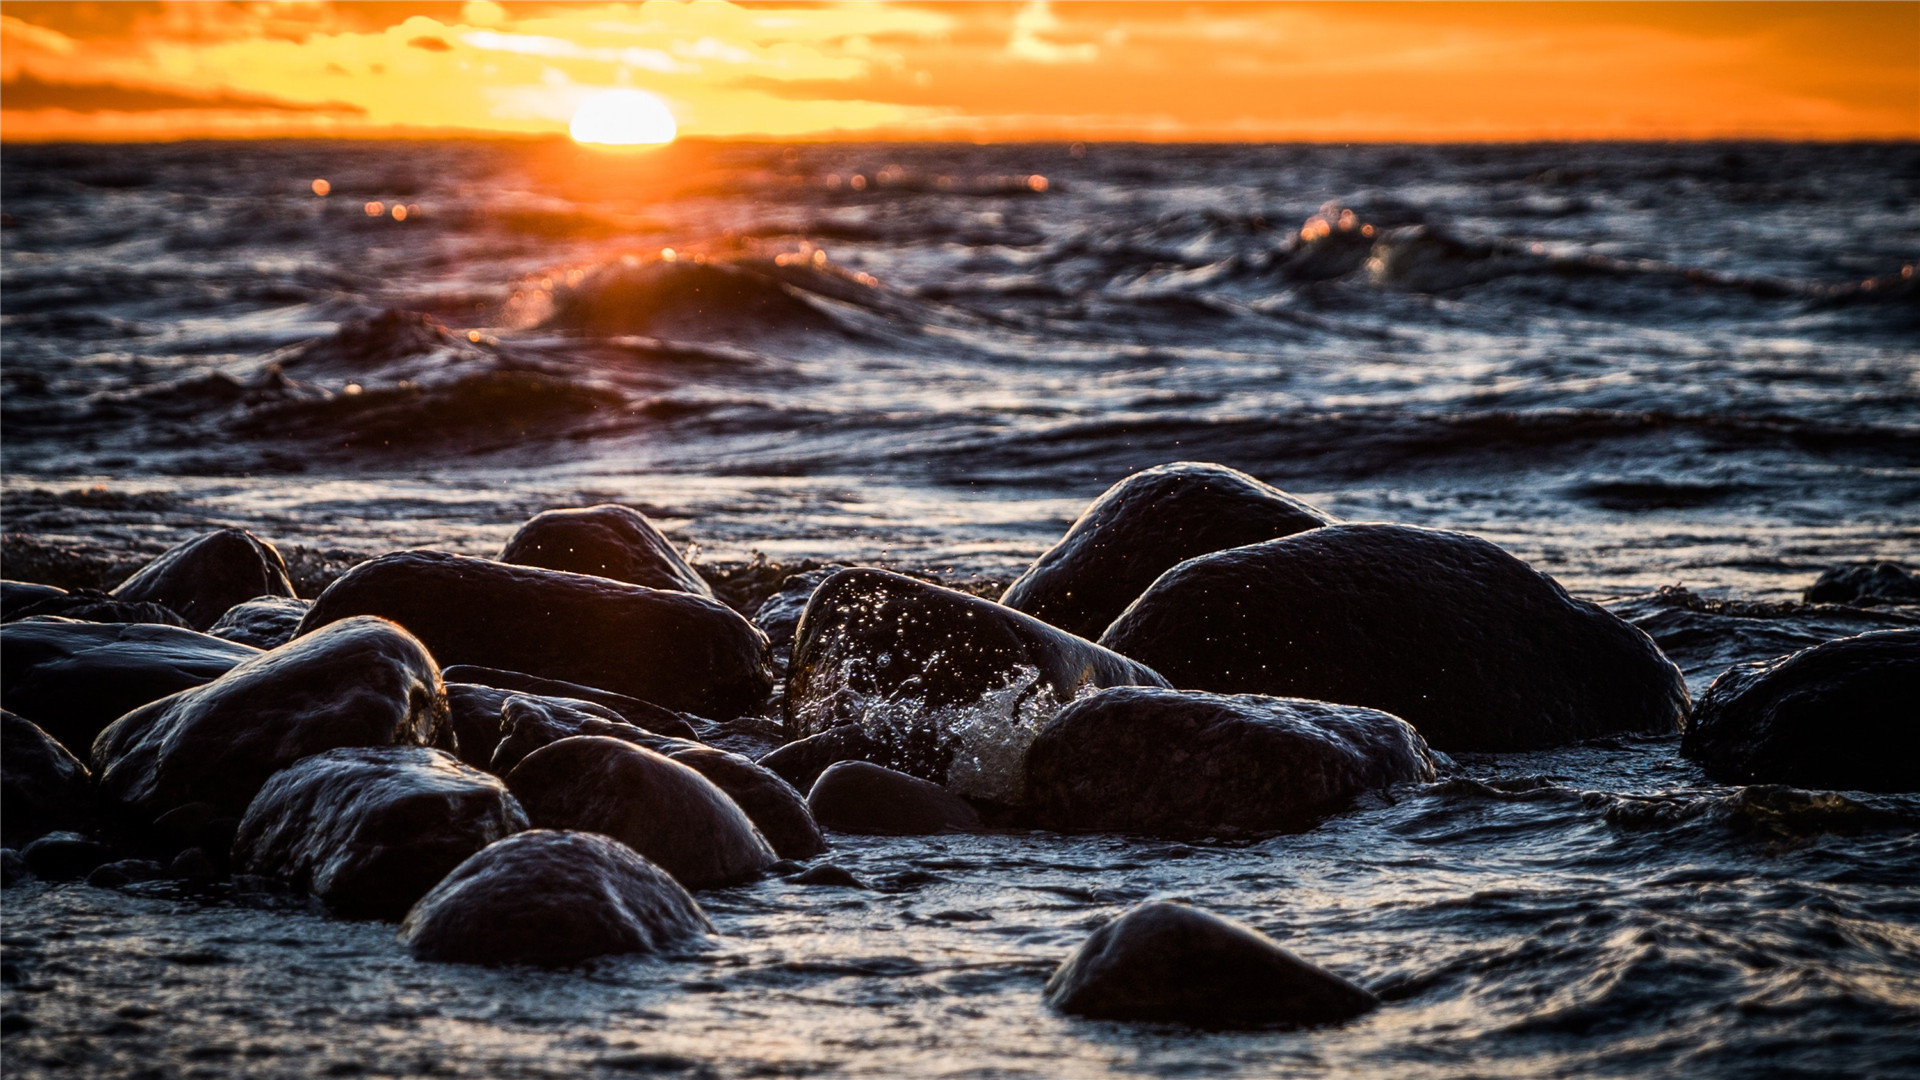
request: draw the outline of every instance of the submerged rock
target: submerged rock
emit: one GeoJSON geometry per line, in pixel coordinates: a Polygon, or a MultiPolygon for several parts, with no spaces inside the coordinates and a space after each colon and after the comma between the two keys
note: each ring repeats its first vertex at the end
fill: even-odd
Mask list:
{"type": "Polygon", "coordinates": [[[1920,605],[1920,576],[1898,563],[1884,561],[1860,565],[1830,568],[1803,594],[1806,602],[1870,606],[1883,604],[1920,605]]]}
{"type": "Polygon", "coordinates": [[[826,769],[814,783],[806,801],[815,819],[827,828],[849,833],[883,835],[919,835],[979,831],[983,825],[976,811],[967,802],[933,782],[862,761],[842,761],[826,769]]]}
{"type": "Polygon", "coordinates": [[[450,682],[464,682],[537,696],[587,701],[616,713],[625,722],[660,735],[681,738],[695,737],[695,717],[640,699],[577,683],[473,665],[451,665],[443,670],[443,677],[450,682]]]}
{"type": "Polygon", "coordinates": [[[207,630],[231,607],[258,596],[295,596],[295,591],[278,551],[271,545],[243,529],[226,528],[194,538],[169,549],[112,590],[111,596],[122,601],[159,603],[179,613],[194,629],[207,630]]]}
{"type": "Polygon", "coordinates": [[[1700,762],[1715,779],[1736,784],[1790,784],[1804,788],[1904,792],[1920,791],[1920,658],[1920,629],[1873,632],[1826,643],[1788,656],[1734,667],[1715,680],[1694,711],[1682,741],[1682,754],[1700,762]]]}
{"type": "Polygon", "coordinates": [[[431,551],[408,551],[385,556],[355,566],[325,590],[301,624],[302,635],[352,614],[373,614],[393,619],[420,638],[444,663],[477,665],[579,683],[709,717],[725,720],[762,704],[773,686],[766,639],[738,614],[714,600],[680,592],[650,589],[592,576],[513,565],[431,551]]]}
{"type": "Polygon", "coordinates": [[[589,831],[611,836],[657,864],[690,890],[725,886],[749,880],[776,862],[778,857],[741,808],[711,782],[692,769],[655,752],[613,738],[576,735],[533,751],[508,774],[507,784],[537,827],[589,831]]]}
{"type": "Polygon", "coordinates": [[[421,899],[407,915],[399,935],[419,960],[497,964],[564,965],[607,954],[652,952],[696,940],[714,930],[696,902],[672,877],[624,845],[603,835],[533,829],[500,840],[468,858],[421,899]]]}
{"type": "Polygon", "coordinates": [[[92,779],[84,763],[37,726],[9,711],[0,710],[0,842],[13,849],[54,831],[83,829],[93,818],[92,779]]]}
{"type": "Polygon", "coordinates": [[[148,624],[109,624],[37,618],[0,627],[0,698],[6,708],[34,722],[84,760],[99,732],[123,714],[171,694],[212,681],[239,664],[262,655],[260,650],[178,627],[148,624]]]}
{"type": "Polygon", "coordinates": [[[202,801],[219,814],[242,815],[268,778],[303,757],[339,747],[428,744],[445,722],[446,706],[437,667],[420,642],[385,619],[348,619],[254,658],[208,684],[161,699],[121,717],[99,735],[91,755],[103,797],[138,819],[149,823],[175,808],[202,801]]]}
{"type": "Polygon", "coordinates": [[[334,913],[351,918],[400,919],[423,894],[469,857],[496,840],[529,827],[525,813],[497,778],[463,765],[442,751],[419,746],[346,747],[303,758],[271,777],[247,809],[232,847],[235,871],[285,880],[322,900],[334,913]]]}
{"type": "Polygon", "coordinates": [[[1036,737],[1026,759],[1026,809],[1034,822],[1048,828],[1184,834],[1220,831],[1269,831],[1309,827],[1366,792],[1406,781],[1432,780],[1436,773],[1425,742],[1409,724],[1381,711],[1316,701],[1125,687],[1105,690],[1067,705],[1036,737]]]}
{"type": "Polygon", "coordinates": [[[1096,930],[1050,978],[1045,991],[1048,1004],[1065,1013],[1095,1019],[1178,1023],[1216,1029],[1329,1024],[1356,1017],[1376,1007],[1380,1000],[1369,991],[1297,957],[1266,936],[1246,926],[1182,904],[1153,901],[1133,908],[1096,930]]]}
{"type": "Polygon", "coordinates": [[[712,598],[712,590],[643,513],[618,504],[603,504],[591,507],[543,511],[522,525],[508,542],[499,558],[502,562],[598,576],[656,589],[675,590],[712,598]]]}
{"type": "Polygon", "coordinates": [[[1439,750],[1508,751],[1548,747],[1609,734],[1673,732],[1685,715],[1688,699],[1680,674],[1645,634],[1594,604],[1572,598],[1557,583],[1483,538],[1398,524],[1333,525],[1190,560],[1163,575],[1104,633],[1101,643],[1153,667],[1182,689],[1306,698],[1375,708],[1405,719],[1439,750]]]}
{"type": "Polygon", "coordinates": [[[20,852],[26,867],[35,876],[46,881],[72,881],[86,878],[97,868],[112,859],[112,849],[106,844],[72,831],[61,831],[45,835],[26,845],[20,852]]]}
{"type": "Polygon", "coordinates": [[[790,733],[798,739],[854,722],[889,749],[884,764],[995,802],[1017,802],[1018,764],[1037,719],[1084,692],[1112,685],[1167,685],[1149,668],[1000,604],[886,571],[855,568],[835,574],[816,591],[799,626],[784,713],[790,733]]]}
{"type": "Polygon", "coordinates": [[[1096,639],[1161,573],[1192,557],[1278,538],[1333,523],[1337,519],[1237,470],[1209,463],[1177,462],[1137,472],[1116,483],[1085,509],[1062,539],[1040,557],[1007,589],[1000,602],[1083,638],[1096,639]]]}
{"type": "Polygon", "coordinates": [[[885,760],[888,745],[869,735],[858,725],[848,724],[789,742],[761,757],[759,763],[801,790],[809,790],[822,772],[837,762],[853,760],[885,760]]]}
{"type": "Polygon", "coordinates": [[[211,635],[262,649],[270,649],[290,641],[312,602],[288,596],[258,596],[235,605],[227,610],[208,630],[211,635]]]}

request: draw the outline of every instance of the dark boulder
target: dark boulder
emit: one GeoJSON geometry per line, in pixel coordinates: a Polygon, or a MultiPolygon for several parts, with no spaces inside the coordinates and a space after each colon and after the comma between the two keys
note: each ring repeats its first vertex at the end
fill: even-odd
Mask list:
{"type": "Polygon", "coordinates": [[[821,773],[836,762],[856,760],[864,761],[885,760],[888,745],[870,736],[860,726],[850,724],[833,728],[805,738],[789,742],[761,757],[758,763],[772,771],[800,790],[810,790],[821,773]]]}
{"type": "Polygon", "coordinates": [[[837,572],[816,590],[801,621],[788,680],[784,719],[796,740],[853,722],[890,748],[883,764],[990,801],[1016,802],[1019,760],[1038,720],[1083,692],[1113,685],[1167,685],[1153,670],[1024,614],[981,598],[881,570],[854,569],[837,572]]]}
{"type": "Polygon", "coordinates": [[[149,624],[110,624],[39,618],[0,626],[0,699],[8,709],[34,722],[84,760],[99,732],[121,715],[163,697],[211,681],[241,663],[261,655],[260,650],[178,627],[149,624]]]}
{"type": "Polygon", "coordinates": [[[608,737],[578,736],[554,742],[529,754],[507,777],[507,784],[537,827],[597,832],[617,839],[660,866],[690,890],[746,882],[778,861],[776,854],[739,806],[698,772],[647,749],[608,737]]]}
{"type": "Polygon", "coordinates": [[[651,588],[680,591],[712,598],[711,588],[643,513],[618,504],[603,504],[591,507],[543,511],[522,525],[507,543],[499,559],[503,562],[602,577],[651,588]]]}
{"type": "Polygon", "coordinates": [[[92,780],[86,766],[63,746],[37,726],[11,712],[0,710],[0,843],[16,848],[51,832],[85,829],[93,818],[92,780]]]}
{"type": "Polygon", "coordinates": [[[151,822],[171,810],[196,802],[206,803],[215,815],[241,815],[269,778],[301,758],[339,747],[429,744],[445,723],[446,706],[437,667],[420,642],[393,624],[371,617],[339,622],[248,661],[206,685],[175,694],[128,713],[99,734],[92,755],[101,794],[138,822],[151,822]]]}
{"type": "Polygon", "coordinates": [[[779,775],[738,754],[706,746],[680,747],[667,752],[669,758],[696,771],[719,788],[741,808],[782,859],[806,859],[824,852],[828,847],[803,795],[779,775]]]}
{"type": "Polygon", "coordinates": [[[47,586],[7,583],[10,587],[4,610],[4,621],[14,621],[41,616],[51,616],[97,623],[143,623],[187,627],[187,621],[178,613],[159,603],[122,601],[98,590],[81,589],[70,592],[47,586]]]}
{"type": "Polygon", "coordinates": [[[231,853],[235,872],[284,880],[322,900],[333,913],[351,918],[398,919],[447,874],[488,844],[529,827],[526,815],[498,778],[463,765],[442,751],[420,747],[344,747],[304,758],[273,776],[253,800],[239,826],[231,853]]]}
{"type": "Polygon", "coordinates": [[[159,880],[166,876],[166,868],[156,861],[143,859],[124,859],[100,865],[87,875],[86,882],[89,886],[97,888],[119,888],[127,885],[159,880]]]}
{"type": "Polygon", "coordinates": [[[477,665],[579,683],[708,717],[727,719],[764,704],[773,682],[766,639],[738,614],[714,600],[680,592],[650,589],[592,576],[513,565],[431,551],[407,551],[382,557],[353,567],[324,591],[300,626],[303,634],[350,615],[371,614],[392,618],[420,638],[437,658],[450,665],[477,665]]]}
{"type": "Polygon", "coordinates": [[[1437,750],[1486,751],[1535,749],[1618,733],[1673,733],[1686,713],[1688,699],[1681,675],[1645,634],[1596,605],[1570,597],[1557,583],[1483,538],[1397,524],[1334,525],[1190,560],[1166,573],[1105,632],[1101,643],[1153,667],[1182,689],[1306,698],[1376,708],[1407,720],[1437,750]]]}
{"type": "Polygon", "coordinates": [[[610,710],[591,702],[523,694],[510,694],[501,705],[503,735],[486,767],[496,775],[504,777],[533,751],[562,739],[585,735],[613,738],[662,753],[676,745],[698,745],[687,741],[657,736],[624,722],[610,710]]]}
{"type": "Polygon", "coordinates": [[[1274,539],[1333,523],[1336,519],[1238,470],[1208,463],[1176,462],[1134,473],[1112,486],[1089,506],[1056,545],[1043,554],[1007,589],[1000,602],[1084,638],[1096,640],[1108,625],[1164,572],[1189,558],[1274,539]]]}
{"type": "Polygon", "coordinates": [[[110,596],[123,601],[160,603],[178,613],[195,629],[206,630],[235,605],[259,596],[295,596],[295,591],[280,555],[273,546],[243,529],[225,528],[173,546],[112,590],[110,596]]]}
{"type": "Polygon", "coordinates": [[[20,853],[13,848],[0,848],[0,888],[10,888],[32,879],[32,875],[20,853]]]}
{"type": "Polygon", "coordinates": [[[515,671],[509,671],[472,665],[450,665],[442,671],[446,681],[469,683],[538,696],[583,700],[611,710],[627,723],[661,735],[682,738],[695,738],[695,717],[636,698],[573,682],[538,677],[515,671]]]}
{"type": "Polygon", "coordinates": [[[497,748],[505,736],[503,708],[505,702],[514,692],[485,686],[449,681],[444,683],[448,709],[447,731],[451,734],[451,749],[462,763],[478,768],[488,769],[497,748]]]}
{"type": "Polygon", "coordinates": [[[270,649],[290,641],[310,606],[310,601],[284,596],[259,596],[240,603],[227,610],[208,630],[211,635],[262,649],[270,649]]]}
{"type": "Polygon", "coordinates": [[[672,877],[621,843],[601,835],[533,829],[499,840],[466,860],[422,898],[407,915],[399,936],[421,960],[486,964],[565,965],[608,954],[653,952],[698,940],[714,930],[696,902],[672,877]]]}
{"type": "Polygon", "coordinates": [[[1839,639],[1780,658],[1733,667],[1714,681],[1694,711],[1682,741],[1682,754],[1699,762],[1716,780],[1738,784],[1788,784],[1804,788],[1904,792],[1920,791],[1920,630],[1891,630],[1839,639]]]}
{"type": "Polygon", "coordinates": [[[1152,902],[1134,907],[1095,931],[1047,981],[1046,1002],[1063,1013],[1095,1019],[1175,1023],[1214,1029],[1320,1025],[1342,1021],[1368,1012],[1380,1003],[1375,994],[1299,958],[1262,933],[1236,922],[1178,903],[1152,902]]]}
{"type": "Polygon", "coordinates": [[[765,633],[776,650],[791,647],[801,617],[815,590],[842,567],[835,566],[788,575],[776,591],[766,597],[755,610],[752,619],[755,626],[765,633]]]}
{"type": "Polygon", "coordinates": [[[0,620],[9,621],[33,612],[25,610],[45,601],[62,599],[69,595],[68,590],[55,586],[7,579],[0,581],[0,620]]]}
{"type": "Polygon", "coordinates": [[[107,844],[71,831],[49,833],[26,845],[21,851],[26,867],[35,876],[46,881],[69,881],[85,879],[97,868],[113,858],[112,850],[107,844]]]}
{"type": "Polygon", "coordinates": [[[822,772],[806,798],[815,820],[827,828],[850,833],[876,835],[920,835],[980,831],[982,825],[978,814],[967,802],[935,783],[863,761],[840,761],[822,772]]]}
{"type": "Polygon", "coordinates": [[[1310,827],[1366,792],[1403,782],[1433,780],[1435,770],[1424,740],[1404,720],[1370,709],[1304,700],[1245,695],[1228,696],[1147,688],[1112,688],[1079,700],[1062,710],[1036,737],[1026,758],[1025,809],[1036,825],[1063,830],[1107,830],[1170,834],[1287,830],[1310,827]]]}
{"type": "Polygon", "coordinates": [[[1835,567],[1823,572],[1814,584],[1805,591],[1804,600],[1809,603],[1824,603],[1868,606],[1885,604],[1900,605],[1920,605],[1920,576],[1900,564],[1892,562],[1877,562],[1853,566],[1835,567]]]}

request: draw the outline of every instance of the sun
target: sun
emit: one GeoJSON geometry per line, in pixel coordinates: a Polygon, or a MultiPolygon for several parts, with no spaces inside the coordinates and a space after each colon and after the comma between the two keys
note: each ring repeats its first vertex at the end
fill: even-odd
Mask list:
{"type": "Polygon", "coordinates": [[[628,89],[613,89],[594,93],[586,98],[573,115],[569,129],[572,138],[579,143],[614,146],[660,145],[673,141],[677,133],[677,125],[671,113],[659,98],[643,91],[628,89]]]}

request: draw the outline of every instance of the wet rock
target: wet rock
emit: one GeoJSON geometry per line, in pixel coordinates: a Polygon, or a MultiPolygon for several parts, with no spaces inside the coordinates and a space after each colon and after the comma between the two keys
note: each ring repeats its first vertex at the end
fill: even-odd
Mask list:
{"type": "Polygon", "coordinates": [[[184,627],[188,625],[184,618],[160,603],[123,601],[97,590],[81,589],[70,592],[46,586],[28,586],[33,592],[30,599],[6,603],[4,621],[14,621],[41,616],[54,616],[83,621],[105,623],[147,623],[184,627]]]}
{"type": "Polygon", "coordinates": [[[669,748],[685,741],[657,736],[622,721],[610,711],[591,702],[511,693],[502,705],[502,728],[505,733],[486,768],[495,775],[505,776],[533,751],[562,739],[585,735],[613,738],[663,753],[669,748]]]}
{"type": "Polygon", "coordinates": [[[1688,698],[1680,674],[1645,634],[1594,604],[1572,598],[1557,583],[1486,540],[1464,534],[1399,525],[1335,525],[1189,560],[1164,575],[1105,632],[1101,643],[1154,667],[1181,689],[1305,698],[1377,708],[1406,720],[1437,750],[1504,751],[1540,748],[1611,734],[1673,732],[1685,714],[1688,698]]]}
{"type": "Polygon", "coordinates": [[[98,733],[122,714],[171,694],[209,682],[243,662],[261,655],[259,650],[178,627],[144,624],[107,624],[39,618],[0,626],[0,697],[8,709],[36,723],[75,754],[85,760],[98,733]]]}
{"type": "Polygon", "coordinates": [[[228,609],[208,630],[211,635],[262,649],[270,649],[290,641],[312,602],[293,597],[268,595],[252,598],[228,609]]]}
{"type": "Polygon", "coordinates": [[[235,871],[283,880],[318,897],[333,913],[350,918],[400,919],[434,885],[473,854],[497,840],[528,827],[527,816],[498,779],[461,763],[441,750],[419,747],[350,747],[306,757],[274,775],[253,800],[239,826],[232,850],[235,871]]]}
{"type": "Polygon", "coordinates": [[[448,708],[448,730],[452,736],[452,750],[461,762],[477,768],[487,769],[505,733],[503,719],[503,705],[515,692],[448,680],[444,684],[448,708]]]}
{"type": "Polygon", "coordinates": [[[759,763],[801,790],[810,790],[821,773],[837,762],[855,760],[866,761],[886,759],[887,746],[856,725],[848,724],[790,742],[761,757],[759,763]]]}
{"type": "Polygon", "coordinates": [[[169,863],[166,872],[166,878],[187,881],[201,881],[219,878],[222,874],[222,867],[206,850],[196,847],[179,852],[169,863]]]}
{"type": "Polygon", "coordinates": [[[712,598],[711,588],[643,513],[618,504],[601,504],[594,507],[552,510],[538,514],[520,527],[506,545],[499,559],[503,562],[597,576],[657,589],[674,590],[712,598]]]}
{"type": "Polygon", "coordinates": [[[453,665],[443,670],[443,677],[449,681],[474,684],[538,696],[588,701],[612,711],[625,722],[657,734],[679,738],[695,738],[695,717],[636,698],[577,683],[537,677],[516,671],[509,671],[472,665],[453,665]]]}
{"type": "Polygon", "coordinates": [[[1804,788],[1902,792],[1920,791],[1920,757],[1916,756],[1920,691],[1920,630],[1892,630],[1835,640],[1788,656],[1734,667],[1714,681],[1695,709],[1682,741],[1682,754],[1701,763],[1715,779],[1736,784],[1789,784],[1804,788]]]}
{"type": "Polygon", "coordinates": [[[400,937],[420,960],[490,964],[564,965],[607,954],[652,952],[697,940],[713,930],[699,906],[672,877],[624,845],[603,835],[533,829],[500,840],[465,861],[416,903],[401,926],[400,937]]]}
{"type": "Polygon", "coordinates": [[[59,882],[84,879],[95,869],[112,858],[112,849],[106,844],[71,831],[62,831],[45,835],[26,845],[20,852],[29,871],[42,880],[59,882]]]}
{"type": "Polygon", "coordinates": [[[1035,824],[1062,830],[1107,830],[1167,834],[1267,831],[1308,828],[1365,793],[1402,782],[1434,779],[1434,766],[1424,740],[1405,721],[1375,710],[1315,701],[1246,695],[1229,696],[1145,688],[1113,688],[1079,700],[1062,710],[1035,738],[1026,761],[1026,811],[1035,824]]]}
{"type": "Polygon", "coordinates": [[[806,859],[821,853],[828,848],[805,799],[796,788],[770,770],[742,756],[711,747],[695,746],[678,748],[667,752],[669,759],[693,769],[727,794],[746,814],[781,859],[806,859]]]}
{"type": "Polygon", "coordinates": [[[241,815],[270,776],[305,756],[347,746],[424,745],[434,740],[445,721],[446,707],[437,667],[420,642],[390,622],[359,617],[337,623],[255,657],[208,684],[164,698],[127,714],[100,733],[92,755],[102,795],[138,821],[150,822],[176,807],[202,801],[221,814],[241,815]]]}
{"type": "Polygon", "coordinates": [[[886,571],[854,568],[836,573],[815,592],[799,627],[785,702],[785,722],[796,740],[852,722],[889,747],[884,764],[978,797],[1001,802],[1015,802],[1019,760],[1037,718],[1087,690],[1116,685],[1167,685],[1159,675],[1138,663],[999,604],[886,571]]]}
{"type": "Polygon", "coordinates": [[[1805,602],[1869,606],[1885,604],[1920,605],[1920,576],[1900,564],[1892,562],[1878,562],[1859,565],[1832,568],[1822,573],[1818,580],[1803,593],[1805,602]]]}
{"type": "Polygon", "coordinates": [[[755,610],[752,620],[755,626],[765,633],[776,650],[791,647],[801,617],[809,600],[818,586],[842,568],[838,565],[789,575],[775,592],[766,597],[755,610]]]}
{"type": "Polygon", "coordinates": [[[773,681],[765,638],[742,617],[716,601],[686,593],[649,589],[601,578],[426,551],[408,551],[381,557],[354,567],[325,590],[301,624],[303,634],[350,615],[369,614],[390,618],[412,631],[443,663],[486,666],[579,683],[704,716],[727,719],[763,704],[773,681]]]}
{"type": "Polygon", "coordinates": [[[830,863],[824,863],[810,868],[790,879],[797,884],[818,887],[836,887],[866,890],[870,887],[850,871],[830,863]]]}
{"type": "Polygon", "coordinates": [[[69,595],[68,590],[56,586],[12,580],[0,580],[0,620],[10,620],[31,613],[21,610],[47,600],[58,600],[69,595]]]}
{"type": "Polygon", "coordinates": [[[94,888],[119,888],[126,885],[158,880],[166,877],[166,870],[159,862],[140,859],[125,859],[100,865],[87,876],[86,883],[94,888]]]}
{"type": "Polygon", "coordinates": [[[1179,903],[1153,902],[1136,906],[1094,932],[1050,978],[1045,991],[1048,1004],[1064,1013],[1095,1019],[1177,1023],[1213,1029],[1319,1025],[1343,1021],[1370,1011],[1380,1003],[1371,992],[1297,957],[1253,928],[1179,903]]]}
{"type": "Polygon", "coordinates": [[[1006,591],[1000,602],[1086,639],[1095,639],[1162,573],[1191,557],[1274,539],[1333,523],[1337,519],[1237,470],[1209,463],[1177,462],[1134,473],[1111,487],[1085,510],[1060,541],[1041,556],[1006,591]]]}
{"type": "Polygon", "coordinates": [[[52,832],[85,829],[94,817],[91,775],[83,763],[36,725],[8,711],[0,710],[0,837],[8,847],[17,847],[52,832]]]}
{"type": "Polygon", "coordinates": [[[31,873],[19,852],[11,848],[0,848],[0,888],[10,888],[31,878],[31,873]]]}
{"type": "Polygon", "coordinates": [[[862,761],[842,761],[827,768],[813,785],[806,801],[816,821],[828,829],[868,835],[919,835],[980,831],[982,825],[978,813],[960,797],[926,780],[862,761]]]}
{"type": "Polygon", "coordinates": [[[698,772],[652,751],[611,737],[577,736],[555,742],[530,753],[507,777],[507,783],[536,827],[590,831],[612,836],[658,865],[689,889],[725,886],[748,880],[771,866],[778,857],[741,808],[698,772]]]}
{"type": "Polygon", "coordinates": [[[197,537],[169,549],[112,590],[111,596],[122,601],[160,603],[180,614],[193,629],[207,630],[231,607],[258,596],[295,596],[295,591],[278,551],[271,545],[243,529],[227,528],[197,537]]]}

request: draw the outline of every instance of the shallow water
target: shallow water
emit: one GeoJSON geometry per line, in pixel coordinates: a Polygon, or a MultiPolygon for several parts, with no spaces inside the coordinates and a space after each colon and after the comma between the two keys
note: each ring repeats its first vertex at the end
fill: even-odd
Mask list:
{"type": "MultiPolygon", "coordinates": [[[[11,560],[22,535],[88,552],[147,553],[214,522],[244,524],[290,548],[364,553],[420,543],[487,555],[538,509],[612,498],[642,507],[706,560],[879,561],[1008,579],[1127,471],[1183,457],[1234,464],[1340,515],[1461,528],[1491,537],[1589,597],[1683,583],[1709,597],[1788,599],[1830,564],[1920,551],[1920,299],[1920,150],[1913,146],[1125,147],[680,146],[648,158],[606,159],[549,144],[270,144],[0,150],[3,511],[11,560]]],[[[705,952],[550,973],[415,964],[382,925],[335,922],[282,897],[29,885],[4,894],[8,1074],[145,1075],[1596,1076],[1920,1076],[1920,800],[1710,785],[1665,739],[1460,761],[1461,775],[1398,790],[1308,832],[1248,844],[1026,834],[904,839],[835,837],[830,859],[874,888],[809,888],[780,877],[699,897],[722,933],[705,952]],[[1388,999],[1369,1017],[1321,1031],[1223,1034],[1070,1020],[1041,1005],[1044,979],[1094,925],[1144,898],[1182,898],[1248,922],[1388,999]]],[[[1857,617],[1804,610],[1755,625],[1696,619],[1680,660],[1696,693],[1722,665],[1860,628],[1857,617]]]]}

